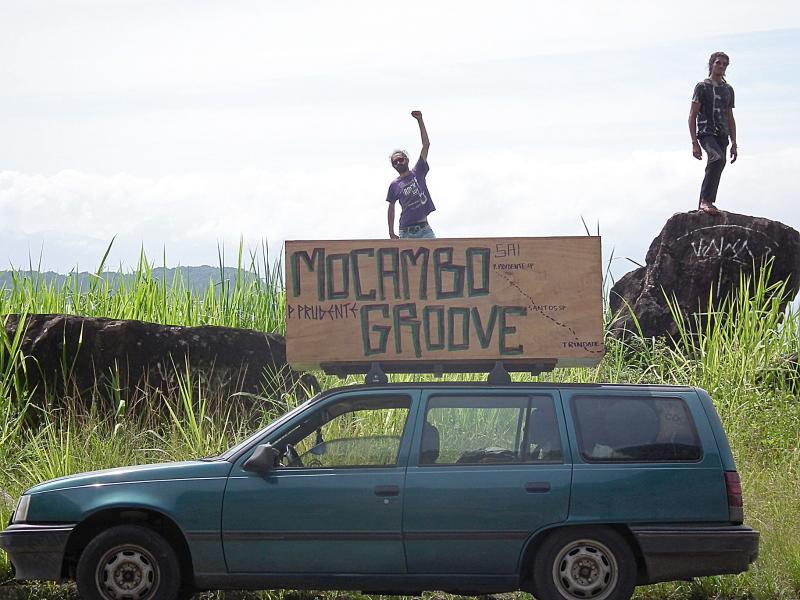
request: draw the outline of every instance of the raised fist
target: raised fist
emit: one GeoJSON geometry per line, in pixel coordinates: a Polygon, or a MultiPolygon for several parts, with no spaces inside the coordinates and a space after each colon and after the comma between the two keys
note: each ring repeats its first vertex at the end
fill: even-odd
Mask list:
{"type": "Polygon", "coordinates": [[[422,119],[422,115],[421,111],[417,110],[415,110],[411,112],[411,116],[418,120],[420,120],[422,119]]]}

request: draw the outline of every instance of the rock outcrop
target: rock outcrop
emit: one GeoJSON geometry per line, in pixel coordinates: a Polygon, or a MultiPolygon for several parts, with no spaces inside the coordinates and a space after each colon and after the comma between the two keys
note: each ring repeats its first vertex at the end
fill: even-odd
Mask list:
{"type": "MultiPolygon", "coordinates": [[[[54,314],[31,314],[25,316],[21,352],[25,360],[29,388],[60,394],[102,389],[102,383],[111,384],[129,394],[144,383],[150,388],[160,388],[175,381],[176,373],[185,375],[187,366],[192,374],[202,373],[231,392],[240,391],[256,394],[292,389],[299,381],[308,389],[318,390],[319,386],[314,377],[291,370],[287,365],[285,340],[283,336],[251,330],[212,326],[189,327],[169,326],[135,320],[121,320],[54,314]]],[[[20,315],[6,315],[5,320],[6,333],[12,339],[20,324],[20,315]]]]}
{"type": "Polygon", "coordinates": [[[800,287],[800,233],[782,223],[762,218],[727,212],[714,216],[698,211],[674,214],[651,244],[646,256],[646,265],[627,274],[616,283],[609,294],[612,313],[618,316],[611,327],[613,335],[624,336],[626,331],[637,331],[630,313],[635,315],[644,336],[677,336],[678,332],[664,295],[676,299],[681,313],[686,317],[718,307],[722,300],[738,290],[742,273],[755,277],[762,264],[771,262],[770,283],[788,280],[785,302],[793,299],[800,287]]]}

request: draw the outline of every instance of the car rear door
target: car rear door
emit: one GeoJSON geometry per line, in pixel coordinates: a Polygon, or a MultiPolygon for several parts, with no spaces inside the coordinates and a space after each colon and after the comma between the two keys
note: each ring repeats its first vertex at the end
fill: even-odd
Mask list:
{"type": "Polygon", "coordinates": [[[569,454],[563,415],[557,390],[537,389],[533,392],[489,387],[481,389],[424,390],[407,472],[403,526],[409,574],[435,573],[506,575],[517,573],[521,553],[527,540],[537,529],[565,520],[567,516],[572,465],[564,460],[569,454]]]}

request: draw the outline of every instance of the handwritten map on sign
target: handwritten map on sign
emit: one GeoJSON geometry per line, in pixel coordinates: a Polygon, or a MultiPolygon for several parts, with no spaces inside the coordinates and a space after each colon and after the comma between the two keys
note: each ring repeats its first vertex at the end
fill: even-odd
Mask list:
{"type": "Polygon", "coordinates": [[[396,366],[421,362],[440,364],[501,360],[509,364],[536,361],[548,361],[560,367],[596,365],[603,355],[601,249],[599,237],[312,241],[286,241],[286,332],[288,361],[297,369],[312,369],[327,365],[377,362],[396,366]]]}

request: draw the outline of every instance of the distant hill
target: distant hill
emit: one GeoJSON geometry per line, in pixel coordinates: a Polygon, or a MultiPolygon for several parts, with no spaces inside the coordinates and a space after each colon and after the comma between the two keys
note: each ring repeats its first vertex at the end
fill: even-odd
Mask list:
{"type": "MultiPolygon", "coordinates": [[[[152,277],[161,282],[165,277],[169,286],[176,281],[176,277],[182,279],[185,286],[196,293],[203,293],[211,285],[220,287],[221,280],[226,280],[232,288],[237,275],[237,269],[230,267],[225,267],[222,272],[222,278],[220,268],[206,265],[169,268],[158,267],[152,269],[152,277]]],[[[48,285],[55,284],[56,287],[62,287],[68,278],[71,286],[76,284],[80,290],[88,290],[94,277],[94,273],[84,272],[73,273],[66,275],[50,271],[45,272],[29,271],[0,271],[0,290],[12,288],[13,284],[13,277],[32,279],[48,285]]],[[[136,274],[106,271],[100,276],[105,280],[109,281],[112,286],[116,288],[121,277],[125,279],[126,284],[132,283],[136,274]]],[[[255,273],[247,271],[241,271],[239,275],[247,281],[258,277],[255,273]]]]}

